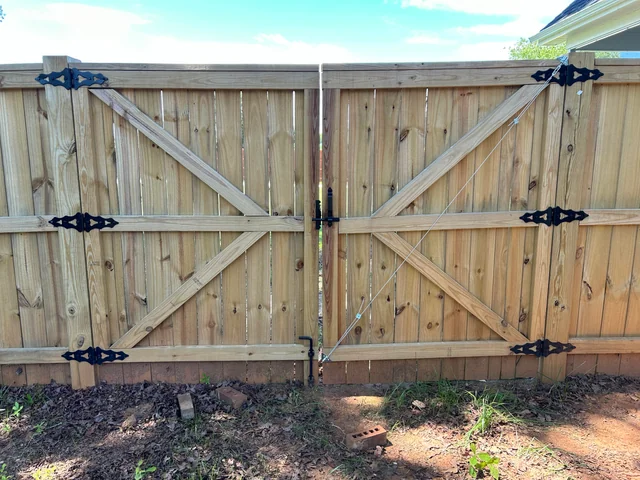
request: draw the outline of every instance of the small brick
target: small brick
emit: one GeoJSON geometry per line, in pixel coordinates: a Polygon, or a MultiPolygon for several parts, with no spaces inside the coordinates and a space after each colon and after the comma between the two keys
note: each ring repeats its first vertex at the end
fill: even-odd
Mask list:
{"type": "Polygon", "coordinates": [[[348,448],[356,450],[368,450],[373,449],[377,446],[384,446],[387,442],[387,431],[382,426],[378,425],[366,430],[357,432],[350,433],[346,435],[346,443],[348,448]]]}
{"type": "Polygon", "coordinates": [[[240,409],[245,402],[247,402],[248,398],[246,395],[236,390],[231,387],[221,387],[216,390],[219,399],[223,402],[231,406],[235,409],[240,409]]]}
{"type": "Polygon", "coordinates": [[[180,409],[182,419],[193,419],[195,416],[195,411],[191,396],[189,393],[184,394],[180,394],[177,398],[180,409]]]}

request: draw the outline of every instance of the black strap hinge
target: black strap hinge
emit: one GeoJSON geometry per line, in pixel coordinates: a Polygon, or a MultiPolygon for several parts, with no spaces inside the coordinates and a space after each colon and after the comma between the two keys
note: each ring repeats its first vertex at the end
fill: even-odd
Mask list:
{"type": "Polygon", "coordinates": [[[311,220],[316,222],[316,230],[320,230],[322,223],[326,222],[328,227],[332,227],[333,223],[336,223],[340,221],[340,217],[333,217],[333,192],[332,188],[329,188],[327,194],[327,217],[322,218],[321,201],[316,199],[315,217],[311,220]]]}
{"type": "Polygon", "coordinates": [[[585,82],[591,80],[596,80],[605,75],[600,70],[596,69],[591,70],[585,67],[581,68],[576,67],[572,64],[568,65],[562,65],[559,70],[557,77],[553,77],[554,69],[540,70],[533,74],[532,78],[539,82],[545,82],[550,79],[550,83],[556,83],[562,86],[570,86],[578,82],[585,82]],[[575,76],[576,72],[580,75],[575,76]]]}
{"type": "Polygon", "coordinates": [[[49,221],[51,225],[68,229],[74,229],[80,232],[89,232],[97,229],[112,228],[119,223],[114,218],[105,218],[101,216],[94,216],[88,213],[79,212],[72,216],[55,217],[49,221]]]}
{"type": "Polygon", "coordinates": [[[43,85],[61,86],[68,90],[73,89],[77,90],[82,86],[102,85],[109,79],[100,73],[94,73],[87,71],[81,71],[76,68],[66,68],[58,72],[52,72],[48,74],[41,74],[35,78],[36,81],[43,85]]]}
{"type": "Polygon", "coordinates": [[[544,224],[548,226],[557,226],[563,223],[569,223],[575,221],[581,221],[588,217],[589,215],[583,211],[565,210],[557,206],[555,207],[550,207],[545,210],[541,210],[534,212],[527,212],[519,218],[526,223],[544,224]]]}
{"type": "Polygon", "coordinates": [[[546,357],[552,354],[557,354],[573,351],[576,347],[569,343],[553,342],[547,339],[541,339],[534,342],[521,345],[516,345],[510,348],[513,353],[521,355],[534,355],[537,357],[546,357]]]}
{"type": "Polygon", "coordinates": [[[101,365],[108,362],[121,361],[128,357],[128,355],[122,351],[104,350],[99,347],[89,347],[89,349],[73,351],[74,352],[69,351],[62,355],[62,357],[69,361],[85,362],[94,365],[101,365]]]}

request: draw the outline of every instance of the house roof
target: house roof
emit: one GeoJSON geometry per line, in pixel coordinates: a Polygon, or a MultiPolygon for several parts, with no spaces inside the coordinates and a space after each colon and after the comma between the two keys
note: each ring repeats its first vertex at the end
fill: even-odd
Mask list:
{"type": "Polygon", "coordinates": [[[548,24],[540,31],[542,31],[548,28],[562,20],[581,11],[582,10],[591,5],[598,2],[600,0],[574,0],[570,5],[557,16],[548,24]]]}

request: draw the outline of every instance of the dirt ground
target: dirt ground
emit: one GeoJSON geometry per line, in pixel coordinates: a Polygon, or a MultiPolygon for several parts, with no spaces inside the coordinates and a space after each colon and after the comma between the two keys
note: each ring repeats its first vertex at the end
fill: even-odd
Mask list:
{"type": "Polygon", "coordinates": [[[620,377],[578,376],[551,387],[528,381],[502,382],[444,382],[389,386],[323,386],[311,389],[296,385],[259,386],[230,384],[250,397],[243,410],[235,412],[219,402],[214,392],[218,385],[104,385],[84,391],[73,391],[67,385],[0,389],[0,479],[230,479],[259,478],[324,479],[328,478],[451,479],[469,478],[470,443],[497,460],[501,479],[640,479],[640,380],[620,377]],[[344,444],[345,433],[380,424],[389,430],[388,443],[381,449],[352,453],[344,444]],[[182,420],[178,414],[176,394],[190,391],[197,411],[196,420],[182,420]]]}

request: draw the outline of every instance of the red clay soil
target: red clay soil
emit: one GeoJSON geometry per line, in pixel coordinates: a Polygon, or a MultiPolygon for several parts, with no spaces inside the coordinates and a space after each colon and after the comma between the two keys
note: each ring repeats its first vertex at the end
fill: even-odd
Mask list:
{"type": "Polygon", "coordinates": [[[138,478],[155,479],[325,478],[454,479],[469,478],[469,440],[477,444],[477,449],[499,458],[500,479],[640,479],[640,380],[620,377],[579,376],[553,387],[537,385],[531,381],[501,382],[470,382],[392,386],[325,386],[310,390],[298,385],[259,386],[231,384],[250,398],[241,412],[220,403],[214,392],[219,385],[104,385],[83,391],[73,391],[67,386],[4,388],[0,393],[0,479],[134,479],[137,463],[142,462],[138,470],[152,469],[138,478]],[[344,444],[345,434],[378,424],[389,430],[388,443],[381,449],[352,453],[344,444]],[[196,420],[183,421],[178,415],[176,395],[190,391],[196,408],[196,420]],[[496,409],[485,431],[468,435],[487,408],[483,402],[496,409]]]}

